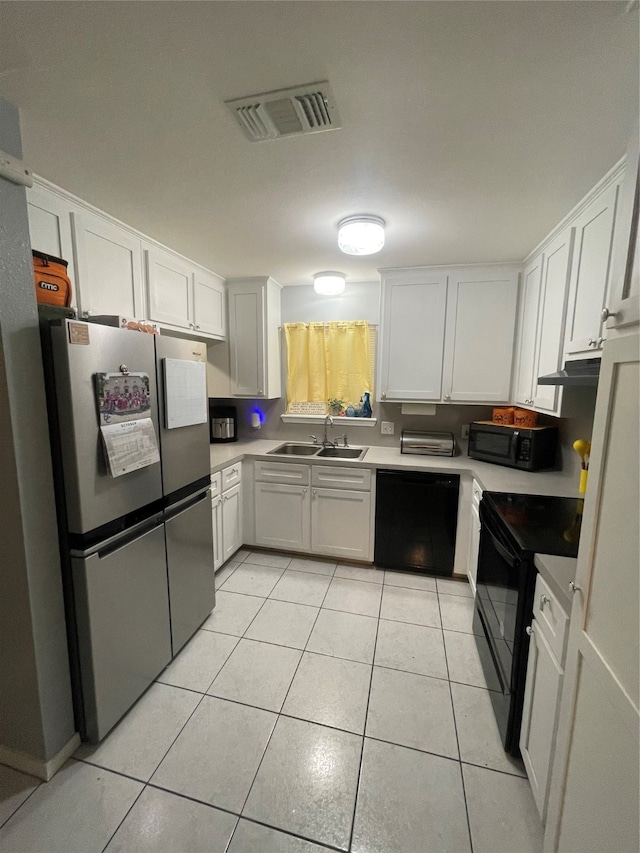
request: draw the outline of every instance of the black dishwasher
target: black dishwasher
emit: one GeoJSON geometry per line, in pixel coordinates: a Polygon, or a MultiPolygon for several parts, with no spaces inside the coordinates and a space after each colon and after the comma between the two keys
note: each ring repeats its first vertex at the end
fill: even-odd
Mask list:
{"type": "Polygon", "coordinates": [[[375,564],[382,567],[406,570],[448,576],[453,573],[459,493],[459,475],[385,470],[378,470],[376,480],[375,564]]]}

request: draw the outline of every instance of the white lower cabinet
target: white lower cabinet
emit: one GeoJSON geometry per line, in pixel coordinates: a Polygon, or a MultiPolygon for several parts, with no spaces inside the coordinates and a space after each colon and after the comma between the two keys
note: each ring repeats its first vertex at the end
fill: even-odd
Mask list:
{"type": "Polygon", "coordinates": [[[311,542],[311,528],[309,487],[282,483],[256,482],[254,487],[255,491],[255,536],[256,544],[277,549],[309,551],[311,542]]]}
{"type": "Polygon", "coordinates": [[[212,499],[212,514],[213,536],[214,564],[214,571],[216,571],[224,564],[223,549],[222,509],[222,495],[212,499]]]}
{"type": "Polygon", "coordinates": [[[243,545],[242,501],[241,463],[237,463],[213,475],[211,479],[212,509],[212,519],[214,543],[214,571],[219,568],[243,545]]]}
{"type": "Polygon", "coordinates": [[[568,623],[568,617],[541,577],[538,576],[534,601],[534,618],[529,630],[530,640],[522,723],[519,745],[538,811],[543,822],[546,818],[551,766],[553,758],[557,730],[559,705],[564,673],[563,667],[568,623]]]}
{"type": "Polygon", "coordinates": [[[469,547],[467,573],[470,586],[474,596],[476,593],[476,580],[480,538],[480,529],[479,506],[482,495],[482,488],[478,482],[474,479],[472,489],[471,524],[469,535],[469,547]]]}
{"type": "Polygon", "coordinates": [[[311,549],[313,553],[323,554],[355,560],[370,560],[370,532],[371,492],[355,491],[340,489],[314,488],[312,492],[311,509],[312,524],[311,549]]]}
{"type": "Polygon", "coordinates": [[[281,462],[256,462],[254,491],[255,503],[255,543],[260,546],[367,561],[371,560],[371,470],[333,466],[310,466],[305,464],[281,462]]]}

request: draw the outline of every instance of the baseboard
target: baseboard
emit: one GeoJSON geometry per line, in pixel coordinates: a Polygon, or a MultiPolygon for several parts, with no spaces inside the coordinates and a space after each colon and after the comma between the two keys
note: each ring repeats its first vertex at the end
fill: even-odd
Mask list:
{"type": "Polygon", "coordinates": [[[75,733],[71,739],[48,761],[43,761],[26,754],[0,745],[0,763],[22,772],[48,782],[78,748],[81,742],[79,734],[75,733]]]}

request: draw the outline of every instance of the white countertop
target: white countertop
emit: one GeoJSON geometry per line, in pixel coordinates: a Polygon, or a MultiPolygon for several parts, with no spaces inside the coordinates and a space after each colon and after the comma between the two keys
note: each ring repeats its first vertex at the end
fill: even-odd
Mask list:
{"type": "Polygon", "coordinates": [[[491,491],[578,497],[578,483],[561,471],[528,472],[479,461],[462,454],[452,457],[440,457],[406,454],[401,454],[399,447],[370,446],[363,460],[359,461],[330,458],[325,459],[317,458],[268,455],[270,451],[282,444],[283,440],[253,439],[235,442],[212,444],[210,448],[211,472],[215,472],[246,457],[293,462],[335,465],[352,465],[374,469],[388,468],[432,471],[438,473],[449,473],[474,476],[485,490],[491,491]]]}

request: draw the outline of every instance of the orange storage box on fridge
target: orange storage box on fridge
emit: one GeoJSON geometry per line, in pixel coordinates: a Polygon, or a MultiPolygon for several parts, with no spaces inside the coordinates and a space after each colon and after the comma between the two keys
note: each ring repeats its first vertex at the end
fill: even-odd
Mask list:
{"type": "Polygon", "coordinates": [[[71,282],[67,273],[67,261],[32,249],[34,277],[37,303],[53,305],[61,307],[67,307],[71,304],[72,292],[71,282]]]}

